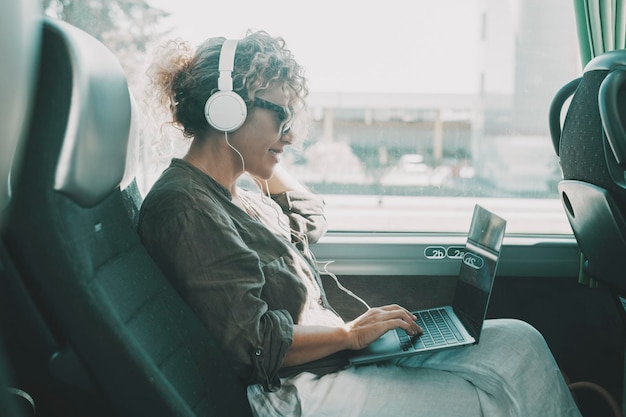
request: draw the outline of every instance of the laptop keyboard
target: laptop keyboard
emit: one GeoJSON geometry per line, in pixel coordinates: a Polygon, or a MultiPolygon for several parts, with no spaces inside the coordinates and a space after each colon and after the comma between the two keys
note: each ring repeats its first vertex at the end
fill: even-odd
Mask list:
{"type": "Polygon", "coordinates": [[[445,309],[435,309],[414,313],[417,317],[416,323],[423,329],[423,335],[412,339],[403,329],[396,329],[398,335],[400,339],[403,350],[416,349],[420,349],[438,346],[444,346],[465,340],[451,320],[445,309]]]}

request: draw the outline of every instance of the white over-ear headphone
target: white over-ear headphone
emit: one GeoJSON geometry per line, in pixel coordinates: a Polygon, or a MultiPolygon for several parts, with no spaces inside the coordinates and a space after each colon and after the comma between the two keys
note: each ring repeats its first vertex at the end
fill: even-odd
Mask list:
{"type": "Polygon", "coordinates": [[[220,75],[218,81],[218,91],[209,97],[204,107],[205,118],[209,124],[216,129],[223,132],[231,132],[242,126],[246,119],[247,113],[247,109],[246,104],[241,96],[233,91],[233,86],[232,73],[234,66],[235,53],[238,41],[236,40],[225,40],[220,51],[219,67],[220,75]]]}

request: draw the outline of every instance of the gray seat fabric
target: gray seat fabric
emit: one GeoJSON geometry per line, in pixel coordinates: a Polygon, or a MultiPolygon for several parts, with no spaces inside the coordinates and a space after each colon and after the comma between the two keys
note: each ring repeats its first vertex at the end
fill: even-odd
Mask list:
{"type": "Polygon", "coordinates": [[[17,270],[59,334],[86,370],[86,376],[120,416],[251,416],[243,385],[236,378],[224,356],[210,335],[158,269],[141,244],[136,231],[136,188],[121,190],[132,129],[132,101],[123,72],[114,56],[99,42],[85,33],[63,22],[46,19],[44,23],[41,65],[32,127],[24,151],[23,173],[16,184],[9,208],[9,219],[3,241],[17,270]]]}
{"type": "Polygon", "coordinates": [[[586,260],[584,265],[587,274],[613,289],[616,294],[625,293],[626,282],[623,278],[626,267],[626,225],[624,218],[626,211],[626,134],[624,130],[626,119],[626,49],[608,52],[595,58],[586,66],[582,77],[569,83],[558,92],[552,104],[550,116],[550,126],[553,142],[563,171],[563,180],[558,186],[559,194],[580,249],[586,260]],[[560,124],[562,107],[570,96],[572,97],[562,128],[560,124]]]}

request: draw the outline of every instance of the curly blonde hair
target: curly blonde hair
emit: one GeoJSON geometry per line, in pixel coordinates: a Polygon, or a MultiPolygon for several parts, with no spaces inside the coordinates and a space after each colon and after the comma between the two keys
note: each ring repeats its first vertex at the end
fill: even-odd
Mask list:
{"type": "MultiPolygon", "coordinates": [[[[220,51],[225,38],[209,38],[194,51],[186,41],[171,41],[164,45],[148,72],[150,78],[159,102],[171,112],[173,124],[182,130],[184,136],[189,138],[201,136],[210,129],[204,115],[204,106],[207,99],[218,90],[218,68],[220,51]]],[[[243,98],[250,111],[255,96],[260,92],[278,86],[288,93],[288,108],[295,113],[304,108],[308,89],[303,69],[295,60],[290,50],[285,47],[285,41],[279,37],[274,38],[264,31],[248,32],[245,37],[239,40],[236,52],[233,73],[233,90],[243,98]]]]}

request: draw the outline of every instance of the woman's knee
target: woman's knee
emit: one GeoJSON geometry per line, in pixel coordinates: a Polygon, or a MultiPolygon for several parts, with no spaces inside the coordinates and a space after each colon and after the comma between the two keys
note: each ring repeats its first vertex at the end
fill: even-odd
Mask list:
{"type": "Polygon", "coordinates": [[[532,325],[524,321],[517,319],[493,319],[485,321],[484,332],[486,337],[495,337],[499,340],[508,340],[520,342],[524,342],[531,345],[539,344],[540,345],[545,345],[545,340],[542,334],[532,325]]]}

